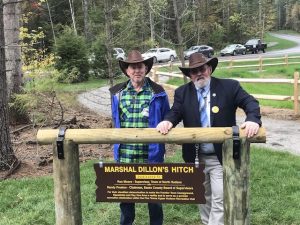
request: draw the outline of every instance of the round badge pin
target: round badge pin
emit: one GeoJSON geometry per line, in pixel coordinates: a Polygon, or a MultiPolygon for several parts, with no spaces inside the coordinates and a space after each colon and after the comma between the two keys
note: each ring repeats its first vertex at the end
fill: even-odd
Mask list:
{"type": "Polygon", "coordinates": [[[212,106],[212,112],[214,113],[218,113],[219,111],[219,107],[218,106],[214,106],[213,108],[212,106]]]}

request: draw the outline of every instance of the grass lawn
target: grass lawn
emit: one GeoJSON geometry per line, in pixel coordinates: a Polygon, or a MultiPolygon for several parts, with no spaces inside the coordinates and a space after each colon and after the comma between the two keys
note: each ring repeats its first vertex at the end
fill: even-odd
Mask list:
{"type": "MultiPolygon", "coordinates": [[[[300,225],[300,157],[286,153],[276,152],[253,146],[251,150],[251,176],[250,180],[251,200],[251,225],[300,225]]],[[[27,178],[15,180],[5,180],[0,183],[0,225],[26,225],[30,224],[34,225],[39,224],[43,225],[55,223],[55,211],[53,193],[53,181],[50,176],[35,178],[27,178]]],[[[117,203],[95,203],[95,174],[93,168],[94,161],[90,161],[81,165],[81,190],[82,202],[83,224],[94,225],[117,225],[119,222],[119,207],[117,203]]],[[[164,204],[164,225],[200,225],[200,223],[197,205],[187,204],[164,204]]],[[[146,204],[137,204],[136,224],[141,225],[147,225],[149,220],[146,204]]],[[[175,155],[169,157],[168,162],[182,162],[179,149],[175,155]]]]}

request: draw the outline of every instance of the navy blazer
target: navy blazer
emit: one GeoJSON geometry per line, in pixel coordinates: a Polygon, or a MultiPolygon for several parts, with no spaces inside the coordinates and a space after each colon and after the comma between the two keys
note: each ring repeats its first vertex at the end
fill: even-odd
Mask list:
{"type": "MultiPolygon", "coordinates": [[[[248,94],[240,85],[238,81],[230,79],[222,79],[211,77],[210,88],[210,115],[211,127],[230,127],[236,125],[236,111],[238,107],[243,109],[246,115],[245,121],[252,121],[261,125],[261,120],[260,109],[258,101],[253,96],[248,94]],[[212,110],[213,107],[218,107],[219,110],[212,110]]],[[[163,119],[172,122],[174,127],[182,120],[183,120],[184,127],[201,127],[200,120],[199,104],[195,87],[192,81],[175,90],[174,101],[173,105],[169,113],[163,119]]],[[[187,144],[182,144],[182,155],[185,162],[195,162],[195,144],[187,144]]],[[[222,144],[214,144],[216,154],[221,164],[222,164],[222,144]]]]}

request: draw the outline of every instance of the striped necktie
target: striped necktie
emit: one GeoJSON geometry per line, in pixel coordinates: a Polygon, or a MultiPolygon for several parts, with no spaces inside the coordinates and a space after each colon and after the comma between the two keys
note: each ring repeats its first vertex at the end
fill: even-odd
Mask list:
{"type": "Polygon", "coordinates": [[[199,109],[200,115],[201,127],[209,127],[208,120],[208,118],[206,110],[206,105],[207,107],[206,100],[207,100],[205,94],[204,96],[205,89],[203,88],[199,89],[198,88],[199,96],[199,109]]]}

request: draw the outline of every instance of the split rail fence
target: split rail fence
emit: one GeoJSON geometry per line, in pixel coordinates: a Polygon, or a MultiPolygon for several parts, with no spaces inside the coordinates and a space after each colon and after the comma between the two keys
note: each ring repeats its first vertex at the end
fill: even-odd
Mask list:
{"type": "MultiPolygon", "coordinates": [[[[262,71],[264,67],[269,66],[276,66],[280,65],[287,66],[291,65],[300,64],[300,56],[290,56],[286,55],[283,57],[270,57],[268,58],[260,56],[258,58],[236,59],[233,57],[227,58],[225,59],[219,58],[219,62],[221,65],[220,65],[215,69],[225,69],[244,68],[256,68],[260,70],[258,71],[262,71]],[[237,64],[244,63],[246,62],[250,64],[239,65],[237,64]],[[228,67],[221,64],[228,63],[228,67]],[[270,61],[275,61],[271,64],[270,61]],[[254,63],[249,63],[252,62],[257,62],[256,64],[254,63]]],[[[181,63],[175,63],[170,61],[169,63],[169,67],[170,67],[172,72],[173,66],[181,66],[181,63]]],[[[157,65],[154,67],[165,67],[165,65],[157,65]]]]}
{"type": "Polygon", "coordinates": [[[245,68],[254,67],[259,69],[259,71],[262,71],[264,67],[269,66],[276,66],[280,65],[287,66],[295,64],[300,64],[300,56],[290,56],[286,55],[283,57],[268,57],[270,58],[260,57],[252,59],[240,59],[236,60],[232,57],[228,60],[221,60],[221,62],[227,62],[230,64],[227,66],[220,66],[219,69],[224,69],[241,68],[245,68]],[[254,62],[257,61],[257,64],[239,65],[235,65],[236,63],[243,62],[252,62],[250,61],[254,62]],[[275,61],[277,62],[270,63],[266,63],[266,61],[275,61]],[[296,60],[299,59],[299,61],[293,61],[296,60]]]}
{"type": "MultiPolygon", "coordinates": [[[[254,94],[252,94],[255,98],[260,99],[270,100],[283,101],[293,101],[293,107],[295,116],[296,115],[300,115],[299,108],[300,95],[299,92],[300,88],[299,87],[300,82],[299,77],[299,72],[294,72],[294,79],[268,79],[246,78],[233,78],[231,79],[237,80],[242,83],[265,83],[272,84],[270,83],[283,84],[289,84],[293,85],[293,96],[277,95],[254,94]]],[[[164,76],[183,79],[184,78],[182,74],[174,73],[170,73],[157,71],[157,68],[153,68],[151,73],[150,76],[153,80],[165,86],[175,89],[177,88],[177,86],[165,84],[166,83],[161,82],[162,78],[162,76],[164,76]]]]}
{"type": "Polygon", "coordinates": [[[218,128],[174,128],[166,135],[162,135],[153,128],[125,128],[117,129],[113,128],[97,129],[67,129],[63,138],[60,130],[56,129],[43,130],[39,130],[37,136],[38,143],[42,145],[48,145],[53,144],[53,168],[54,190],[56,225],[82,225],[82,219],[81,201],[80,184],[79,153],[78,145],[82,144],[123,143],[175,143],[179,144],[186,143],[223,143],[224,192],[224,213],[225,225],[250,225],[250,215],[249,204],[250,198],[249,193],[250,143],[266,143],[266,135],[264,127],[260,128],[258,134],[247,140],[244,129],[239,129],[239,137],[233,136],[233,128],[229,127],[218,128]],[[239,143],[239,158],[234,158],[234,146],[236,147],[237,140],[239,143]],[[60,144],[58,145],[58,139],[60,144]]]}

